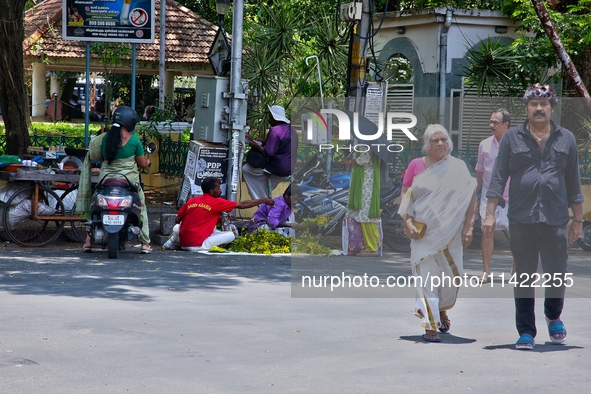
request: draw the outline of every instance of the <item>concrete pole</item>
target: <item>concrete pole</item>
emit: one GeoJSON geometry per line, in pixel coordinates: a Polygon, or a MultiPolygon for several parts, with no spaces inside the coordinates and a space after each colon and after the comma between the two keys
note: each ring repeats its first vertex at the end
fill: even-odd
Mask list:
{"type": "Polygon", "coordinates": [[[59,96],[60,90],[60,82],[58,78],[56,76],[53,72],[50,78],[50,98],[53,93],[57,93],[59,96]]]}
{"type": "Polygon", "coordinates": [[[165,109],[165,82],[166,78],[165,73],[166,45],[166,0],[160,0],[160,37],[159,35],[160,43],[159,75],[160,79],[159,84],[159,108],[163,110],[165,109]]]}
{"type": "Polygon", "coordinates": [[[44,63],[32,63],[32,117],[39,117],[45,115],[46,81],[46,67],[44,63]]]}
{"type": "Polygon", "coordinates": [[[174,85],[175,73],[170,71],[166,71],[165,73],[164,94],[170,101],[174,98],[174,85]]]}
{"type": "Polygon", "coordinates": [[[231,157],[231,162],[228,171],[228,178],[230,189],[225,192],[229,200],[236,201],[236,196],[240,178],[241,134],[244,130],[245,125],[238,123],[239,117],[239,108],[245,102],[246,97],[242,90],[241,82],[242,58],[242,45],[244,0],[235,0],[233,4],[232,49],[232,61],[230,81],[230,85],[231,115],[230,119],[232,126],[232,138],[229,151],[229,157],[231,157]]]}
{"type": "Polygon", "coordinates": [[[90,42],[87,41],[85,47],[86,52],[85,67],[86,67],[85,74],[85,98],[86,96],[85,103],[85,145],[84,143],[85,148],[88,148],[90,139],[89,132],[89,120],[90,112],[89,108],[90,104],[90,77],[91,75],[90,70],[91,50],[90,46],[90,42]]]}
{"type": "Polygon", "coordinates": [[[131,108],[137,111],[136,106],[136,67],[137,47],[136,43],[132,43],[132,58],[131,81],[131,108]]]}

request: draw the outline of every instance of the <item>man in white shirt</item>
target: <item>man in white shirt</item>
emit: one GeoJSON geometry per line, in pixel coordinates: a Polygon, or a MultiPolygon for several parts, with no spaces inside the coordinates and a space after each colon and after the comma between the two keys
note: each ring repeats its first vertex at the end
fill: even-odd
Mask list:
{"type": "MultiPolygon", "coordinates": [[[[494,111],[491,115],[489,123],[490,129],[492,135],[481,142],[479,146],[478,155],[478,160],[475,169],[475,173],[478,184],[478,189],[482,191],[480,201],[480,215],[483,221],[486,214],[487,199],[486,194],[490,185],[491,177],[497,155],[500,142],[504,133],[510,127],[511,121],[511,116],[506,109],[501,108],[494,111]]],[[[489,239],[483,236],[481,240],[481,245],[483,264],[483,273],[481,279],[481,283],[489,283],[490,264],[494,247],[494,236],[489,239]]],[[[504,231],[508,231],[508,221],[507,217],[508,203],[508,182],[503,194],[506,202],[504,209],[498,206],[495,215],[497,218],[496,230],[504,231]]]]}

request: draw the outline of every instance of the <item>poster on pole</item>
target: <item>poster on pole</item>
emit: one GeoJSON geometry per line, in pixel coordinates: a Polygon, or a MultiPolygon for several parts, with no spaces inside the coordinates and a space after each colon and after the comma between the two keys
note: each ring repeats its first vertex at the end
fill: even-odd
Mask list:
{"type": "Polygon", "coordinates": [[[148,0],[117,0],[105,1],[83,0],[63,0],[62,13],[62,39],[67,40],[90,41],[108,41],[138,43],[153,43],[155,36],[155,2],[148,0]]]}
{"type": "Polygon", "coordinates": [[[222,196],[226,196],[228,164],[228,147],[221,144],[214,144],[202,141],[191,141],[184,172],[183,181],[177,200],[177,207],[179,208],[190,198],[202,195],[201,185],[203,180],[208,177],[212,177],[219,180],[222,191],[222,196]]]}
{"type": "Polygon", "coordinates": [[[365,105],[365,117],[377,125],[379,125],[380,113],[383,115],[386,111],[387,81],[382,82],[369,82],[366,92],[365,105]]]}

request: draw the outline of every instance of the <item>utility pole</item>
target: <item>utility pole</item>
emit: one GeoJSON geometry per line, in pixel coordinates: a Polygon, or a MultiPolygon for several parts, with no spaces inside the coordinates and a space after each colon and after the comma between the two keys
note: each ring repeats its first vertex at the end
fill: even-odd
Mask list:
{"type": "Polygon", "coordinates": [[[165,71],[166,51],[166,0],[160,0],[160,46],[159,69],[159,107],[161,110],[165,110],[165,81],[166,75],[165,71]]]}
{"type": "Polygon", "coordinates": [[[232,45],[230,87],[229,99],[230,99],[230,120],[232,136],[229,148],[229,156],[231,160],[228,171],[228,185],[231,187],[225,192],[230,201],[236,201],[237,191],[240,181],[240,174],[239,174],[242,151],[241,147],[242,143],[243,135],[241,135],[245,130],[246,125],[239,122],[240,118],[240,107],[245,104],[246,99],[246,95],[243,91],[241,82],[242,76],[242,45],[244,0],[235,0],[233,8],[232,45]]]}
{"type": "Polygon", "coordinates": [[[350,3],[342,7],[348,7],[351,11],[347,14],[351,19],[356,20],[359,14],[358,8],[361,4],[361,17],[360,21],[355,21],[351,34],[351,39],[349,51],[349,59],[347,91],[347,109],[353,112],[357,112],[363,115],[364,109],[365,86],[367,63],[368,37],[373,33],[369,31],[370,23],[370,0],[363,0],[363,2],[350,3]]]}

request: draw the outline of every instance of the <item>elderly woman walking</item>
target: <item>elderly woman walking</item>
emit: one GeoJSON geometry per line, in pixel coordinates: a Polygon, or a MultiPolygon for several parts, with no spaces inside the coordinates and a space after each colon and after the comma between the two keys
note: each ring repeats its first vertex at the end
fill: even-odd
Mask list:
{"type": "Polygon", "coordinates": [[[428,342],[440,342],[441,338],[437,333],[437,328],[442,332],[447,332],[451,325],[446,311],[452,308],[456,301],[459,288],[449,284],[455,276],[463,276],[463,247],[467,247],[472,239],[472,231],[476,201],[476,180],[472,177],[463,161],[450,156],[453,145],[445,128],[441,125],[430,125],[426,128],[423,138],[423,152],[426,156],[412,160],[403,179],[403,197],[399,212],[404,219],[405,232],[411,240],[411,259],[413,275],[422,278],[422,283],[417,283],[415,315],[422,319],[421,327],[425,329],[424,340],[428,342]],[[428,279],[436,276],[450,278],[436,286],[428,279]]]}

